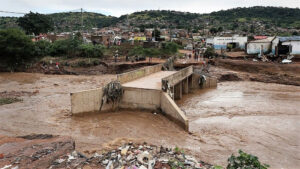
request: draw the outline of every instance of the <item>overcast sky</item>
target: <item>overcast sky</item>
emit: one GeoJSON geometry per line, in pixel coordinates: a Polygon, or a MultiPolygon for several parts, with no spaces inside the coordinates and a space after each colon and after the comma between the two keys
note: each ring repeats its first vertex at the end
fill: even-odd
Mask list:
{"type": "MultiPolygon", "coordinates": [[[[300,8],[300,0],[0,0],[0,11],[5,11],[22,12],[26,13],[30,11],[42,13],[49,13],[62,12],[69,11],[77,9],[82,8],[87,11],[102,13],[106,15],[118,16],[138,11],[154,9],[154,10],[161,9],[159,10],[165,9],[170,10],[185,11],[199,13],[207,13],[224,9],[228,9],[238,7],[263,6],[276,6],[285,7],[300,8]]],[[[9,14],[0,12],[0,16],[21,16],[23,15],[9,14]]]]}

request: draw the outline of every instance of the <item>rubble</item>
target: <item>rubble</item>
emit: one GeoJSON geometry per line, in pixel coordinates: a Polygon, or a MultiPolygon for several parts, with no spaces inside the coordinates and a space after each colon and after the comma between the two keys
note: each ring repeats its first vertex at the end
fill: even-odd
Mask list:
{"type": "Polygon", "coordinates": [[[96,154],[87,160],[86,163],[89,164],[100,164],[107,169],[115,168],[118,169],[154,169],[167,168],[165,169],[172,168],[198,168],[200,169],[213,168],[213,166],[209,164],[196,160],[193,156],[185,155],[183,151],[178,151],[178,148],[172,149],[170,148],[160,147],[153,145],[149,145],[145,143],[141,145],[129,143],[115,150],[112,150],[101,155],[96,154]]]}
{"type": "Polygon", "coordinates": [[[54,169],[63,168],[73,168],[94,169],[98,168],[113,169],[159,169],[164,168],[168,169],[175,168],[184,168],[188,169],[195,168],[208,169],[213,168],[213,166],[198,160],[191,156],[184,153],[185,152],[177,147],[173,149],[160,146],[150,145],[146,143],[141,144],[127,143],[115,149],[100,154],[96,153],[92,156],[88,157],[75,150],[75,143],[71,138],[41,134],[36,135],[31,135],[13,138],[13,137],[0,136],[0,152],[1,156],[0,161],[0,169],[44,168],[54,169]]]}

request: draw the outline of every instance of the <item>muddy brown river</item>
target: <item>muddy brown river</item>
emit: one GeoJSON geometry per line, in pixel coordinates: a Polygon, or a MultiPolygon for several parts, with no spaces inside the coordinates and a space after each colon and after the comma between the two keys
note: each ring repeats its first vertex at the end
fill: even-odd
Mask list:
{"type": "Polygon", "coordinates": [[[90,76],[50,75],[23,73],[0,73],[0,92],[18,93],[24,101],[0,106],[0,135],[18,136],[36,133],[43,133],[70,136],[75,139],[77,149],[88,154],[101,151],[106,148],[116,146],[129,140],[136,142],[147,142],[151,144],[162,145],[171,147],[178,146],[206,162],[225,166],[230,155],[241,149],[247,152],[258,156],[262,162],[270,164],[272,168],[298,168],[300,164],[299,138],[300,128],[300,111],[299,107],[300,99],[300,87],[293,86],[252,82],[221,82],[216,89],[198,90],[186,96],[177,103],[186,113],[190,121],[191,134],[186,132],[163,116],[141,111],[128,111],[124,110],[116,112],[96,113],[90,113],[79,116],[70,116],[70,103],[69,92],[91,89],[102,86],[116,77],[112,75],[90,76]]]}

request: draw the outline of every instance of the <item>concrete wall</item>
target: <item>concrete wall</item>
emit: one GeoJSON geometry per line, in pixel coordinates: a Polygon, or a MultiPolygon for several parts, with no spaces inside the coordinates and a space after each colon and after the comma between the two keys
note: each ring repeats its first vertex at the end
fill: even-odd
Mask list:
{"type": "Polygon", "coordinates": [[[251,42],[247,44],[247,54],[259,54],[261,49],[261,45],[263,48],[263,52],[265,53],[271,50],[272,47],[271,42],[257,43],[251,43],[251,42]]]}
{"type": "Polygon", "coordinates": [[[117,80],[122,84],[141,78],[154,73],[161,71],[162,68],[162,64],[157,64],[159,65],[149,66],[132,71],[120,74],[117,75],[117,80]]]}
{"type": "Polygon", "coordinates": [[[192,88],[195,89],[199,89],[210,88],[217,87],[217,78],[215,77],[210,77],[206,76],[206,80],[203,86],[201,87],[199,84],[199,82],[200,74],[193,74],[192,77],[193,75],[192,82],[193,80],[192,84],[192,88]]]}
{"type": "Polygon", "coordinates": [[[281,44],[284,45],[291,45],[292,47],[291,54],[298,55],[300,55],[300,41],[292,41],[288,42],[285,42],[281,44]]]}
{"type": "Polygon", "coordinates": [[[178,124],[182,127],[187,131],[189,131],[189,122],[183,111],[180,109],[174,101],[167,93],[163,92],[161,94],[161,108],[163,112],[164,112],[166,116],[178,124]]]}
{"type": "Polygon", "coordinates": [[[120,103],[119,106],[121,108],[140,109],[155,110],[159,108],[160,108],[161,96],[161,90],[157,90],[145,89],[136,88],[124,87],[124,92],[120,103]]]}
{"type": "Polygon", "coordinates": [[[246,37],[214,37],[213,42],[214,48],[217,49],[221,49],[221,48],[225,49],[227,48],[227,44],[230,43],[238,43],[240,48],[243,49],[245,49],[245,46],[247,42],[248,38],[246,37]]]}
{"type": "MultiPolygon", "coordinates": [[[[193,66],[189,66],[189,67],[183,69],[169,76],[162,79],[162,81],[167,81],[170,86],[173,86],[180,82],[184,79],[191,75],[192,73],[193,75],[193,66]]],[[[163,82],[162,84],[164,84],[163,82]]]]}
{"type": "MultiPolygon", "coordinates": [[[[72,114],[77,114],[86,112],[90,112],[99,111],[100,109],[103,92],[102,88],[96,88],[98,89],[87,90],[73,93],[69,94],[71,95],[71,110],[72,114]]],[[[112,108],[112,105],[103,104],[102,110],[108,110],[112,108]]]]}

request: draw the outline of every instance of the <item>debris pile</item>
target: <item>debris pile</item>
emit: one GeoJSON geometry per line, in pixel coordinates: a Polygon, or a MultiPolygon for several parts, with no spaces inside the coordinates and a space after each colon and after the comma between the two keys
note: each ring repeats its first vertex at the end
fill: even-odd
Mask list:
{"type": "Polygon", "coordinates": [[[79,153],[75,151],[61,158],[56,160],[53,164],[52,168],[58,168],[64,166],[72,167],[79,167],[98,168],[101,166],[107,169],[160,169],[164,168],[168,169],[175,168],[187,168],[185,169],[194,168],[205,169],[209,168],[213,168],[213,166],[209,164],[205,163],[201,161],[197,161],[193,156],[185,155],[183,151],[178,148],[173,149],[169,148],[159,147],[151,145],[151,146],[145,143],[141,145],[129,143],[101,155],[97,154],[97,153],[93,156],[84,160],[84,156],[79,153]],[[76,166],[73,164],[77,164],[76,166]]]}
{"type": "Polygon", "coordinates": [[[88,157],[81,153],[75,150],[75,144],[72,139],[65,137],[61,137],[44,134],[39,135],[33,135],[15,138],[10,137],[0,136],[0,169],[11,169],[34,168],[43,168],[56,169],[60,168],[93,169],[105,168],[106,169],[164,169],[178,168],[193,169],[212,169],[214,166],[198,160],[190,155],[186,155],[183,150],[177,147],[173,149],[160,146],[150,145],[146,143],[140,144],[128,143],[104,153],[100,155],[96,153],[90,157],[88,157]]]}
{"type": "Polygon", "coordinates": [[[103,94],[101,102],[100,110],[100,112],[102,108],[104,103],[112,103],[113,105],[114,108],[115,106],[115,104],[120,102],[121,98],[123,94],[123,90],[121,85],[120,82],[116,81],[112,81],[103,88],[103,94]]]}

